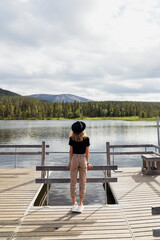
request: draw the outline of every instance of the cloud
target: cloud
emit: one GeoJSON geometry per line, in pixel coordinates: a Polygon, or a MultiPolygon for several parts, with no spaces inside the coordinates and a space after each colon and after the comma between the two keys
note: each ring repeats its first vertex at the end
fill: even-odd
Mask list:
{"type": "Polygon", "coordinates": [[[115,0],[111,1],[107,0],[67,0],[58,1],[54,0],[6,0],[0,2],[0,87],[26,95],[36,93],[48,93],[53,94],[66,93],[70,93],[79,95],[97,100],[141,100],[160,101],[159,97],[160,65],[160,24],[159,20],[160,8],[160,4],[158,0],[133,0],[115,0]]]}

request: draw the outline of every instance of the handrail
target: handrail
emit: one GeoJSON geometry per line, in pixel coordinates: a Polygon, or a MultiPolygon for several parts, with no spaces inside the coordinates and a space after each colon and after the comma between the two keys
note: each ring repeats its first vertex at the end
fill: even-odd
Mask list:
{"type": "Polygon", "coordinates": [[[135,144],[131,145],[133,144],[123,145],[124,144],[120,145],[110,145],[110,148],[131,148],[146,147],[159,147],[160,149],[160,147],[152,144],[135,144]]]}
{"type": "Polygon", "coordinates": [[[0,152],[0,155],[40,155],[43,153],[41,152],[0,152]]]}
{"type": "MultiPolygon", "coordinates": [[[[134,145],[130,144],[126,145],[122,144],[123,145],[110,145],[110,149],[121,148],[153,148],[160,149],[160,146],[152,144],[132,144],[134,145]]],[[[149,154],[155,153],[152,151],[147,151],[143,152],[139,151],[140,152],[113,152],[115,153],[111,152],[110,151],[110,155],[119,155],[132,154],[130,155],[135,154],[143,154],[147,152],[149,154]]],[[[47,152],[45,153],[52,154],[66,154],[68,153],[69,155],[69,151],[62,151],[64,152],[56,151],[49,151],[51,152],[47,152]]],[[[99,152],[90,151],[90,154],[107,154],[107,150],[105,151],[97,151],[99,152]]]]}
{"type": "Polygon", "coordinates": [[[154,151],[147,151],[146,147],[147,148],[151,148],[160,149],[160,146],[159,146],[152,144],[136,144],[130,145],[132,144],[124,145],[110,145],[109,141],[107,144],[109,145],[109,150],[108,150],[111,156],[112,155],[130,155],[145,154],[159,154],[154,151]],[[126,151],[120,152],[116,152],[110,151],[110,149],[114,149],[113,150],[117,148],[145,148],[145,151],[131,151],[133,152],[129,151],[125,152],[126,151]]]}
{"type": "MultiPolygon", "coordinates": [[[[123,145],[124,144],[120,145],[110,145],[110,149],[121,148],[151,148],[160,149],[160,146],[153,144],[135,144],[131,145],[133,144],[123,145]]],[[[147,151],[145,152],[150,152],[148,151],[147,151]]]]}
{"type": "MultiPolygon", "coordinates": [[[[36,166],[36,171],[68,171],[66,168],[66,166],[36,166]]],[[[112,166],[111,165],[109,166],[93,166],[93,169],[91,170],[117,170],[118,167],[116,165],[112,166]]]]}
{"type": "MultiPolygon", "coordinates": [[[[113,158],[113,166],[114,164],[114,156],[117,155],[137,155],[150,154],[154,154],[159,155],[159,153],[158,152],[154,152],[157,151],[159,148],[160,150],[160,146],[158,146],[154,144],[130,144],[126,145],[128,144],[123,145],[125,144],[119,145],[110,145],[110,142],[106,142],[106,146],[107,160],[107,165],[110,165],[110,157],[112,154],[113,158]],[[145,151],[120,151],[116,152],[114,151],[117,147],[118,149],[129,148],[145,148],[145,151]],[[151,150],[147,151],[147,148],[155,148],[155,150],[155,151],[152,150],[151,152],[151,150]],[[111,149],[112,151],[110,151],[111,149]]],[[[108,176],[110,175],[110,171],[108,171],[108,176]]]]}
{"type": "MultiPolygon", "coordinates": [[[[34,181],[37,183],[42,183],[46,184],[55,183],[70,183],[70,178],[38,178],[34,181]]],[[[86,181],[88,183],[102,183],[113,182],[117,182],[117,178],[113,177],[105,177],[103,178],[87,178],[86,181]]],[[[79,182],[79,178],[78,177],[77,182],[79,182]]]]}
{"type": "Polygon", "coordinates": [[[138,155],[141,154],[139,155],[144,154],[152,154],[156,152],[153,151],[141,151],[137,152],[110,152],[110,155],[138,155]]]}
{"type": "MultiPolygon", "coordinates": [[[[48,151],[45,153],[52,154],[69,154],[69,151],[49,151],[48,153],[48,151]]],[[[107,152],[106,151],[102,152],[100,151],[96,152],[90,151],[90,154],[106,154],[107,152]]]]}
{"type": "MultiPolygon", "coordinates": [[[[42,148],[42,145],[10,145],[6,144],[8,145],[2,144],[0,144],[0,148],[42,148]]],[[[46,148],[49,148],[49,145],[46,145],[46,148]]]]}
{"type": "Polygon", "coordinates": [[[46,152],[46,148],[49,148],[49,145],[46,145],[44,141],[43,140],[42,145],[38,144],[32,145],[28,144],[30,145],[15,144],[11,145],[7,144],[0,144],[0,148],[2,149],[3,148],[15,148],[15,152],[0,152],[0,156],[3,155],[15,155],[15,163],[14,167],[16,168],[17,162],[17,155],[39,155],[43,156],[41,158],[41,165],[44,166],[45,164],[45,155],[49,154],[47,153],[46,152]],[[18,147],[19,148],[40,148],[42,149],[41,153],[40,151],[36,152],[17,152],[18,147]]]}

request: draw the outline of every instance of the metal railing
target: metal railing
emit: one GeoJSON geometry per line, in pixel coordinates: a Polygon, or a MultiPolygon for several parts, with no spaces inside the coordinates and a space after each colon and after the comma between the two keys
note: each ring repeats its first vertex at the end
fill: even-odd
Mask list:
{"type": "MultiPolygon", "coordinates": [[[[96,152],[90,151],[90,155],[95,154],[106,154],[106,161],[107,165],[115,165],[114,156],[123,155],[134,155],[151,154],[155,154],[159,155],[160,147],[160,146],[159,146],[152,144],[139,144],[117,145],[110,145],[110,142],[106,142],[106,151],[102,151],[96,152]],[[144,151],[124,151],[122,150],[127,148],[144,148],[144,151]],[[116,151],[115,153],[115,149],[122,149],[121,151],[116,151]],[[149,148],[153,148],[153,150],[146,150],[149,148]],[[111,155],[112,157],[112,162],[111,159],[111,155]]],[[[63,151],[64,152],[56,151],[49,151],[48,154],[69,154],[69,152],[63,151]]],[[[108,169],[107,174],[108,177],[112,175],[110,175],[110,169],[109,171],[108,169]]]]}
{"type": "MultiPolygon", "coordinates": [[[[110,142],[106,142],[106,151],[92,152],[91,150],[90,154],[106,154],[106,159],[107,165],[111,165],[111,155],[112,157],[112,165],[114,165],[114,156],[123,155],[134,155],[151,154],[155,153],[155,154],[159,155],[160,147],[160,146],[159,146],[152,144],[140,144],[116,145],[110,145],[110,142]],[[144,148],[144,151],[122,151],[127,148],[144,148]],[[147,150],[147,148],[151,148],[154,150],[147,150]],[[121,151],[114,151],[117,149],[121,149],[121,151]]],[[[15,156],[15,162],[14,166],[16,169],[17,163],[17,156],[22,155],[33,155],[33,156],[37,155],[41,155],[41,166],[44,166],[45,164],[46,155],[53,154],[69,154],[69,152],[65,151],[66,152],[54,151],[46,151],[46,148],[50,148],[48,144],[47,146],[43,140],[42,145],[23,145],[19,144],[15,145],[6,145],[4,144],[0,145],[0,149],[4,148],[11,149],[15,148],[15,151],[10,151],[4,152],[0,151],[0,156],[10,155],[15,156]],[[23,148],[30,149],[37,148],[41,148],[42,150],[37,152],[33,151],[27,151],[23,152],[17,150],[23,148]]],[[[108,177],[110,174],[109,169],[107,172],[108,177]]]]}
{"type": "Polygon", "coordinates": [[[46,145],[44,141],[43,140],[42,145],[23,145],[19,144],[15,145],[8,145],[2,144],[0,145],[0,149],[6,148],[9,149],[13,149],[14,147],[15,151],[13,152],[14,151],[10,152],[11,151],[4,152],[0,151],[0,156],[9,155],[15,156],[15,162],[14,166],[16,169],[17,165],[17,156],[20,155],[26,156],[27,155],[41,155],[41,166],[44,166],[45,164],[45,157],[47,153],[46,152],[46,148],[49,148],[49,145],[46,145]],[[18,153],[17,149],[23,149],[21,148],[25,149],[24,148],[28,149],[35,148],[41,148],[41,151],[35,152],[36,151],[32,152],[28,152],[28,151],[23,152],[19,151],[18,153]]]}
{"type": "Polygon", "coordinates": [[[110,145],[110,142],[107,142],[106,145],[107,159],[107,163],[110,163],[110,156],[113,156],[113,166],[114,164],[114,156],[117,155],[135,155],[150,154],[154,154],[159,155],[160,146],[159,146],[152,144],[136,144],[130,145],[132,144],[124,145],[110,145]],[[144,151],[119,151],[115,152],[115,149],[124,149],[127,148],[144,148],[144,151]],[[152,148],[155,150],[147,150],[147,148],[152,148]]]}

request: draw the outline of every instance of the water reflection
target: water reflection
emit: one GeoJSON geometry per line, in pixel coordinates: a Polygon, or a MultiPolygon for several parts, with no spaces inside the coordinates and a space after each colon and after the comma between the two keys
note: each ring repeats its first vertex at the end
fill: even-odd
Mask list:
{"type": "MultiPolygon", "coordinates": [[[[22,121],[16,121],[0,121],[0,144],[39,144],[43,141],[50,145],[50,151],[68,151],[69,148],[68,143],[69,134],[71,129],[71,126],[74,121],[70,120],[64,121],[22,121]]],[[[105,121],[103,120],[99,121],[89,120],[85,121],[87,128],[86,130],[87,134],[90,138],[91,145],[90,147],[90,151],[105,151],[106,145],[107,140],[112,144],[145,144],[150,143],[157,144],[157,137],[156,122],[140,122],[118,121],[105,121]]],[[[104,159],[106,158],[101,156],[99,157],[104,159]]],[[[56,155],[54,158],[60,156],[56,155]]]]}
{"type": "MultiPolygon", "coordinates": [[[[57,184],[52,184],[52,189],[50,195],[50,205],[55,205],[53,206],[60,205],[72,205],[72,203],[70,195],[70,188],[69,184],[61,184],[55,185],[57,184]]],[[[103,188],[103,184],[101,183],[88,183],[86,186],[86,194],[83,202],[85,206],[86,205],[103,204],[105,203],[105,192],[103,188]],[[95,190],[96,188],[96,192],[95,190]]],[[[77,187],[77,197],[78,195],[79,197],[79,190],[77,187]]],[[[77,202],[78,200],[78,196],[77,198],[77,202]]]]}

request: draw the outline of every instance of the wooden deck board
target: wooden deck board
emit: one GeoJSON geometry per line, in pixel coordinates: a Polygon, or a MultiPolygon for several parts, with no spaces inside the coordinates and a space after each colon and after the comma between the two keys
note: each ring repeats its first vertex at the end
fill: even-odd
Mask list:
{"type": "Polygon", "coordinates": [[[126,168],[122,169],[121,168],[121,172],[112,174],[119,178],[116,187],[111,183],[111,187],[114,194],[115,195],[121,209],[133,235],[134,239],[147,239],[151,240],[154,239],[152,229],[159,226],[160,228],[160,215],[153,216],[151,210],[152,206],[160,205],[160,176],[150,176],[142,175],[140,168],[126,168]]]}
{"type": "Polygon", "coordinates": [[[1,224],[0,231],[0,240],[5,239],[10,239],[25,213],[35,194],[39,187],[38,185],[34,184],[34,179],[39,175],[32,169],[1,169],[0,176],[0,226],[1,224]]]}
{"type": "Polygon", "coordinates": [[[144,239],[149,240],[157,239],[152,236],[152,229],[156,227],[160,227],[160,216],[156,215],[152,216],[151,207],[160,205],[160,193],[159,189],[160,185],[160,176],[142,176],[139,168],[127,168],[113,174],[114,177],[118,177],[118,183],[109,183],[119,204],[115,205],[109,205],[105,206],[101,205],[86,206],[82,214],[73,214],[71,211],[71,206],[55,206],[35,207],[30,203],[33,203],[33,199],[40,185],[35,183],[35,178],[39,177],[40,173],[32,169],[0,169],[0,240],[54,240],[70,240],[76,239],[87,240],[85,239],[109,240],[113,239],[118,240],[144,239]]]}

